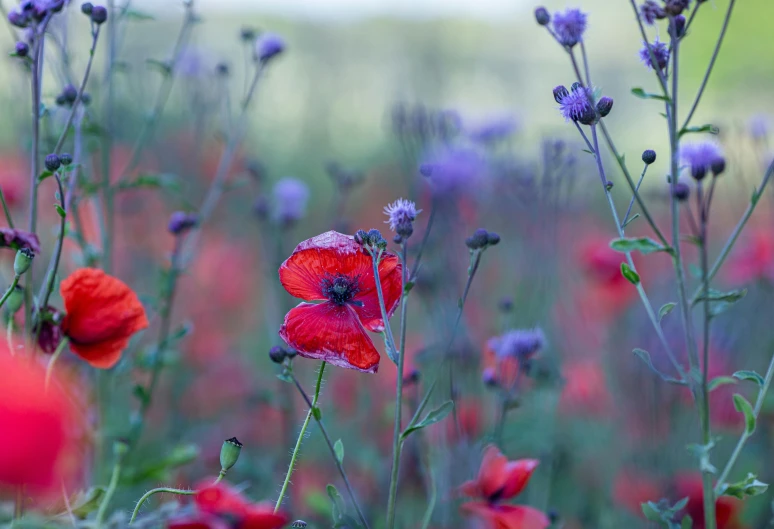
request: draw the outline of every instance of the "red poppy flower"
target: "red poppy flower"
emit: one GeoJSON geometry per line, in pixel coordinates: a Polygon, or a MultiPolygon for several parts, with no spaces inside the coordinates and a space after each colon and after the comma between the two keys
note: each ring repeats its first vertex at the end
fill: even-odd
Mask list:
{"type": "Polygon", "coordinates": [[[23,485],[33,494],[59,493],[62,480],[69,481],[78,465],[75,460],[76,452],[75,411],[71,405],[71,401],[60,381],[55,376],[46,390],[44,369],[38,364],[23,356],[12,357],[4,345],[0,347],[0,390],[3,396],[0,400],[0,432],[5,432],[0,437],[0,491],[23,485]]]}
{"type": "Polygon", "coordinates": [[[550,525],[550,521],[544,513],[532,507],[517,505],[500,505],[483,502],[470,502],[460,506],[464,513],[478,518],[488,527],[492,529],[544,529],[550,525]]]}
{"type": "Polygon", "coordinates": [[[195,498],[195,502],[200,511],[205,514],[218,516],[235,521],[234,529],[278,529],[288,523],[289,517],[283,512],[275,512],[272,505],[264,503],[251,503],[239,493],[224,483],[199,486],[195,498]]]}
{"type": "Polygon", "coordinates": [[[495,445],[488,445],[485,450],[477,479],[466,482],[461,487],[461,492],[467,496],[484,499],[490,502],[511,499],[520,493],[526,485],[539,462],[533,459],[528,459],[509,461],[495,445]]]}
{"type": "Polygon", "coordinates": [[[729,277],[736,283],[744,283],[760,279],[774,280],[774,239],[769,230],[760,230],[749,235],[746,244],[738,250],[735,256],[730,260],[727,272],[729,277]]]}
{"type": "Polygon", "coordinates": [[[61,283],[60,291],[63,298],[66,312],[62,325],[63,330],[70,340],[70,349],[94,367],[108,370],[118,362],[132,335],[148,326],[148,321],[143,307],[136,295],[126,284],[100,270],[91,268],[83,268],[76,271],[61,283]]]}
{"type": "MultiPolygon", "coordinates": [[[[697,473],[685,473],[677,475],[674,479],[675,497],[680,498],[689,497],[685,510],[686,514],[690,515],[693,520],[693,529],[705,529],[705,523],[703,505],[703,492],[701,475],[697,473]]],[[[727,496],[719,496],[716,501],[716,520],[718,529],[737,529],[742,527],[739,518],[743,504],[740,500],[727,496]]]]}
{"type": "MultiPolygon", "coordinates": [[[[372,266],[372,258],[349,236],[333,231],[329,231],[300,243],[279,269],[280,280],[285,289],[293,296],[309,301],[321,301],[322,303],[301,303],[287,314],[279,332],[280,336],[302,356],[326,361],[337,366],[375,373],[381,358],[366,331],[379,332],[384,330],[372,266]]],[[[402,282],[399,258],[385,251],[379,264],[379,272],[388,318],[397,307],[401,294],[402,282]]]]}
{"type": "Polygon", "coordinates": [[[182,517],[172,518],[167,524],[167,529],[229,529],[229,527],[224,520],[214,516],[202,513],[193,515],[189,515],[182,517]]]}

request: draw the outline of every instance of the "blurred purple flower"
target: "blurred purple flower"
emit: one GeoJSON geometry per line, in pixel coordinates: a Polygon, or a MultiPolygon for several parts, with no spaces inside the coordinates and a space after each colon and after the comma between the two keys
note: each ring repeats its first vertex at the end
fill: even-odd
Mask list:
{"type": "Polygon", "coordinates": [[[273,206],[273,219],[283,224],[290,224],[296,222],[304,217],[309,196],[309,189],[306,183],[298,179],[287,177],[279,180],[274,186],[272,190],[273,206]]]}
{"type": "Polygon", "coordinates": [[[512,115],[504,115],[490,119],[470,128],[468,132],[468,137],[473,141],[484,144],[493,143],[507,138],[514,134],[518,129],[519,123],[512,115]]]}
{"type": "Polygon", "coordinates": [[[649,51],[649,46],[652,51],[657,63],[659,69],[662,70],[667,66],[670,54],[667,45],[656,38],[652,45],[645,43],[639,53],[641,61],[650,69],[654,69],[651,59],[651,55],[649,51]]]}
{"type": "Polygon", "coordinates": [[[255,42],[255,57],[264,63],[283,52],[285,48],[285,44],[282,38],[275,34],[269,33],[263,33],[255,42]]]}
{"type": "Polygon", "coordinates": [[[385,207],[383,212],[390,218],[384,222],[389,224],[390,230],[399,233],[406,230],[411,227],[416,217],[422,210],[417,210],[415,203],[401,198],[385,207]]]}
{"type": "Polygon", "coordinates": [[[198,215],[194,213],[187,213],[182,211],[178,211],[171,214],[168,224],[168,231],[174,235],[180,235],[197,226],[199,221],[198,215]]]}
{"type": "Polygon", "coordinates": [[[689,143],[681,145],[680,150],[680,155],[684,163],[690,166],[692,176],[698,180],[702,179],[708,171],[713,170],[713,172],[723,172],[714,170],[719,164],[723,164],[723,169],[726,165],[722,151],[718,145],[713,142],[706,141],[698,143],[689,143]]]}
{"type": "Polygon", "coordinates": [[[546,340],[543,331],[539,328],[533,329],[519,329],[509,331],[497,337],[490,338],[488,345],[499,359],[511,358],[519,360],[524,360],[529,358],[541,349],[545,347],[546,340]]]}
{"type": "Polygon", "coordinates": [[[655,21],[666,17],[666,14],[662,6],[654,0],[646,0],[640,7],[640,13],[644,21],[649,25],[653,25],[655,21]]]}
{"type": "Polygon", "coordinates": [[[553,15],[552,24],[554,32],[561,44],[568,47],[573,47],[581,40],[587,27],[587,14],[577,9],[569,8],[562,12],[558,12],[553,15]]]}
{"type": "Polygon", "coordinates": [[[596,116],[596,112],[591,102],[593,99],[593,89],[579,86],[574,86],[574,88],[558,100],[560,104],[559,110],[566,121],[574,121],[586,124],[590,124],[596,116]]]}
{"type": "Polygon", "coordinates": [[[455,147],[448,147],[431,154],[420,166],[420,173],[428,178],[434,191],[439,194],[458,192],[472,187],[483,177],[487,170],[486,162],[479,153],[474,150],[455,147]]]}
{"type": "Polygon", "coordinates": [[[763,140],[770,134],[771,124],[771,120],[769,116],[762,114],[758,114],[751,117],[748,123],[748,129],[749,133],[754,140],[763,140]]]}
{"type": "Polygon", "coordinates": [[[18,250],[23,248],[27,248],[37,255],[41,251],[38,237],[35,234],[20,230],[5,227],[0,229],[0,247],[6,247],[18,250]]]}

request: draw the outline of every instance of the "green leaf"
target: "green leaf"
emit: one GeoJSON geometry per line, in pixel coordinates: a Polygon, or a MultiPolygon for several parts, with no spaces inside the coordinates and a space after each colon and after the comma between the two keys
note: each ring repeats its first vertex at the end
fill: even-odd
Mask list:
{"type": "Polygon", "coordinates": [[[678,137],[682,137],[684,134],[693,133],[703,133],[708,132],[711,134],[718,135],[719,131],[718,127],[710,124],[706,124],[701,126],[685,127],[679,132],[678,137]]]}
{"type": "Polygon", "coordinates": [[[281,373],[277,374],[277,378],[282,381],[285,382],[289,383],[293,383],[293,380],[289,373],[288,374],[285,370],[281,373]]]}
{"type": "Polygon", "coordinates": [[[693,521],[691,517],[691,516],[686,514],[683,518],[680,525],[680,529],[692,529],[693,525],[693,521]]]}
{"type": "Polygon", "coordinates": [[[638,274],[633,270],[630,267],[627,263],[621,262],[621,273],[628,281],[634,285],[638,285],[640,282],[640,278],[638,274]]]}
{"type": "Polygon", "coordinates": [[[334,485],[328,484],[326,488],[327,493],[331,501],[332,505],[332,514],[333,522],[335,523],[339,522],[345,513],[344,503],[343,499],[338,491],[334,485]]]}
{"type": "Polygon", "coordinates": [[[633,351],[634,354],[643,361],[650,370],[660,377],[663,381],[674,384],[679,385],[686,385],[686,383],[680,380],[665,374],[658,370],[653,364],[649,353],[643,349],[635,348],[633,351]]]}
{"type": "Polygon", "coordinates": [[[454,404],[450,399],[439,406],[439,407],[431,411],[421,420],[416,425],[410,426],[402,433],[401,437],[404,439],[408,437],[413,432],[439,422],[445,418],[453,410],[454,404]]]}
{"type": "Polygon", "coordinates": [[[658,319],[659,317],[659,322],[675,308],[676,304],[673,302],[669,302],[665,304],[659,309],[658,319]]]}
{"type": "Polygon", "coordinates": [[[623,238],[615,239],[610,242],[610,246],[613,250],[624,253],[636,251],[646,254],[662,251],[667,251],[669,250],[651,239],[646,237],[640,238],[623,238]]]}
{"type": "Polygon", "coordinates": [[[180,179],[177,175],[169,173],[161,173],[157,174],[142,174],[130,181],[123,181],[118,186],[118,190],[127,190],[141,188],[161,189],[173,192],[177,192],[181,191],[181,184],[180,179]]]}
{"type": "Polygon", "coordinates": [[[645,92],[642,88],[637,87],[631,89],[631,93],[635,96],[642,99],[652,99],[664,101],[671,101],[668,97],[662,95],[650,93],[645,92]]]}
{"type": "Polygon", "coordinates": [[[752,405],[749,402],[745,397],[739,394],[734,394],[733,397],[735,409],[744,415],[745,421],[745,429],[747,436],[753,433],[756,427],[756,419],[752,405]]]}
{"type": "Polygon", "coordinates": [[[706,296],[700,296],[697,298],[697,302],[708,300],[708,301],[715,302],[720,301],[728,303],[734,303],[742,299],[747,293],[747,289],[740,289],[728,292],[721,292],[710,289],[706,296]]]}
{"type": "Polygon", "coordinates": [[[719,495],[733,496],[739,499],[743,499],[750,496],[755,496],[765,493],[769,485],[758,480],[756,475],[752,473],[748,473],[747,477],[743,480],[733,484],[723,483],[719,490],[719,495]]]}
{"type": "Polygon", "coordinates": [[[106,491],[103,487],[94,487],[89,489],[85,492],[81,492],[78,496],[72,503],[72,513],[80,519],[82,519],[92,512],[96,511],[99,507],[106,491]]]}
{"type": "Polygon", "coordinates": [[[53,172],[48,170],[44,170],[38,177],[37,182],[40,183],[50,177],[54,174],[53,172]]]}
{"type": "Polygon", "coordinates": [[[339,463],[343,463],[344,455],[344,447],[343,443],[341,439],[339,439],[335,442],[334,446],[334,450],[336,457],[336,458],[339,463]]]}
{"type": "Polygon", "coordinates": [[[65,218],[66,217],[66,213],[65,211],[60,205],[56,204],[55,203],[55,208],[57,212],[61,218],[65,218]]]}
{"type": "Polygon", "coordinates": [[[622,227],[624,227],[628,226],[631,222],[640,217],[640,215],[639,213],[635,213],[634,215],[630,217],[623,223],[622,227]]]}
{"type": "Polygon", "coordinates": [[[404,289],[404,294],[408,294],[413,288],[415,284],[413,281],[408,281],[405,286],[404,289]]]}
{"type": "Polygon", "coordinates": [[[711,451],[715,446],[715,441],[713,439],[708,443],[703,445],[694,443],[687,445],[687,449],[698,459],[700,464],[699,467],[702,472],[708,472],[713,474],[717,474],[717,469],[710,461],[710,455],[711,451]]]}
{"type": "Polygon", "coordinates": [[[651,501],[649,501],[641,504],[642,511],[647,520],[658,522],[662,522],[662,517],[661,510],[658,505],[651,501]]]}
{"type": "Polygon", "coordinates": [[[712,379],[708,384],[708,389],[710,392],[719,387],[723,385],[736,384],[737,379],[729,376],[720,376],[712,379]]]}
{"type": "Polygon", "coordinates": [[[385,345],[385,350],[388,356],[393,363],[397,366],[399,363],[399,356],[398,352],[394,349],[387,338],[386,332],[383,332],[382,335],[385,345]]]}
{"type": "Polygon", "coordinates": [[[733,377],[743,381],[751,381],[756,383],[759,387],[763,387],[765,381],[763,377],[755,371],[742,370],[734,373],[733,377]]]}

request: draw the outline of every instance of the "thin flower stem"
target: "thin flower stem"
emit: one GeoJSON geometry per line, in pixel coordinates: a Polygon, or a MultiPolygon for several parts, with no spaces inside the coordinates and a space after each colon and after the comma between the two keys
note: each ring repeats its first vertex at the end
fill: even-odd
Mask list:
{"type": "Polygon", "coordinates": [[[718,40],[716,44],[708,66],[696,96],[688,114],[680,130],[681,131],[685,130],[688,126],[698,106],[702,96],[706,88],[709,78],[719,54],[720,49],[730,22],[731,16],[736,0],[730,0],[718,40]]]}
{"type": "MultiPolygon", "coordinates": [[[[351,485],[342,463],[336,455],[335,447],[326,429],[321,417],[319,418],[313,414],[314,419],[315,419],[327,445],[341,477],[344,483],[351,501],[357,512],[359,518],[365,529],[369,529],[368,523],[357,500],[353,489],[351,485]]],[[[310,408],[314,407],[313,402],[305,391],[296,377],[291,372],[290,375],[297,389],[307,404],[310,408]]]]}
{"type": "Polygon", "coordinates": [[[107,513],[107,509],[118,486],[122,469],[123,455],[118,455],[115,462],[109,484],[104,497],[100,504],[95,520],[95,528],[100,529],[107,513]]]}
{"type": "MultiPolygon", "coordinates": [[[[649,57],[652,65],[657,65],[658,63],[653,49],[650,44],[645,28],[642,22],[642,19],[636,5],[635,0],[630,0],[630,4],[632,7],[640,32],[643,41],[643,45],[645,45],[649,53],[649,57]]],[[[654,73],[655,72],[661,88],[663,96],[669,100],[669,94],[666,76],[662,70],[658,68],[653,68],[654,73]]]]}
{"type": "Polygon", "coordinates": [[[622,224],[622,228],[626,226],[630,214],[636,199],[636,195],[639,191],[639,189],[643,181],[648,168],[648,164],[645,164],[640,178],[636,185],[633,195],[631,199],[623,220],[622,224]]]}
{"type": "Polygon", "coordinates": [[[430,485],[430,494],[429,501],[427,507],[423,516],[422,522],[421,529],[428,529],[429,525],[432,520],[432,516],[435,506],[437,499],[437,488],[435,480],[432,469],[428,470],[430,485]]]}
{"type": "MultiPolygon", "coordinates": [[[[66,219],[67,213],[66,199],[64,190],[59,173],[55,171],[54,176],[57,183],[60,202],[60,206],[62,210],[59,214],[60,218],[60,227],[55,250],[52,255],[46,274],[46,278],[38,295],[39,305],[39,317],[48,305],[49,298],[53,290],[57,271],[59,266],[65,237],[66,231],[66,219]]],[[[37,336],[39,336],[42,326],[38,324],[37,336]]]]}
{"type": "MultiPolygon", "coordinates": [[[[715,489],[715,494],[719,494],[721,488],[725,482],[733,468],[746,442],[753,435],[745,430],[741,436],[730,458],[726,464],[718,479],[715,489]]],[[[765,376],[763,385],[760,387],[752,415],[757,419],[760,412],[774,376],[774,355],[773,353],[765,376]]]]}
{"type": "Polygon", "coordinates": [[[51,378],[54,370],[54,366],[57,361],[60,357],[62,353],[69,343],[69,339],[65,337],[60,341],[55,350],[46,368],[44,390],[47,391],[49,387],[51,378]]]}
{"type": "Polygon", "coordinates": [[[144,494],[137,503],[130,518],[129,525],[133,524],[137,517],[142,506],[151,496],[160,493],[167,493],[181,495],[195,495],[197,491],[188,489],[181,489],[165,487],[161,487],[159,488],[151,489],[144,494]]]}
{"type": "Polygon", "coordinates": [[[437,210],[435,196],[431,200],[430,212],[424,234],[416,255],[414,263],[409,276],[409,280],[412,282],[416,281],[418,272],[420,268],[421,259],[426,248],[437,210]]]}
{"type": "Polygon", "coordinates": [[[85,88],[89,78],[100,32],[100,26],[96,24],[96,28],[92,34],[92,43],[89,53],[89,57],[85,71],[75,100],[72,105],[70,112],[67,118],[63,129],[52,153],[59,154],[61,151],[70,129],[73,124],[75,117],[81,103],[85,88]]]}
{"type": "MultiPolygon", "coordinates": [[[[407,290],[408,278],[407,243],[404,239],[401,246],[402,277],[401,313],[400,324],[400,350],[393,348],[398,356],[394,418],[393,445],[393,457],[387,508],[387,529],[393,529],[395,522],[395,512],[402,446],[401,435],[402,417],[403,379],[404,374],[407,306],[408,294],[407,290]]],[[[373,263],[380,306],[385,324],[385,329],[389,329],[377,265],[377,259],[373,258],[373,263]]]]}
{"type": "Polygon", "coordinates": [[[108,0],[108,16],[107,23],[108,51],[106,55],[106,83],[104,109],[103,133],[101,148],[101,173],[100,191],[104,205],[102,213],[104,217],[103,229],[101,233],[102,239],[102,267],[108,275],[112,270],[112,259],[114,224],[114,191],[111,185],[111,164],[114,129],[114,104],[115,96],[114,69],[117,53],[117,13],[115,0],[108,0]]]}
{"type": "Polygon", "coordinates": [[[0,203],[2,203],[2,207],[8,224],[11,229],[14,229],[14,224],[8,207],[5,198],[3,191],[0,188],[0,203]]]}
{"type": "MultiPolygon", "coordinates": [[[[733,248],[741,233],[756,207],[762,195],[774,172],[774,161],[772,161],[765,173],[759,186],[754,193],[753,198],[735,227],[732,233],[714,262],[707,277],[712,280],[719,271],[733,248]]],[[[701,294],[701,286],[696,291],[691,299],[691,305],[695,304],[698,300],[701,294]]]]}
{"type": "Polygon", "coordinates": [[[20,275],[15,275],[14,279],[9,287],[0,299],[0,309],[10,296],[13,291],[14,291],[18,284],[20,279],[20,275]]]}
{"type": "Polygon", "coordinates": [[[300,449],[304,437],[311,418],[317,409],[317,404],[319,397],[326,362],[323,360],[319,370],[312,405],[307,413],[295,445],[288,468],[285,479],[274,509],[275,514],[279,509],[289,485],[290,481],[300,449]]]}
{"type": "Polygon", "coordinates": [[[704,2],[697,2],[689,17],[684,30],[684,35],[687,35],[692,23],[696,16],[698,12],[699,8],[704,2]]]}
{"type": "Polygon", "coordinates": [[[381,249],[375,252],[369,249],[368,251],[372,258],[372,266],[374,277],[382,318],[384,325],[384,331],[388,346],[390,347],[395,354],[400,354],[391,328],[384,298],[378,266],[381,258],[382,253],[381,249]]]}

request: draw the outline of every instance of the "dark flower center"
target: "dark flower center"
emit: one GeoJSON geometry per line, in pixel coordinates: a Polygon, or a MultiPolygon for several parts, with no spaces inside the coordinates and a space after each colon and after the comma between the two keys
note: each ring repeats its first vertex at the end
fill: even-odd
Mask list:
{"type": "Polygon", "coordinates": [[[325,297],[330,301],[337,305],[343,305],[351,301],[354,296],[359,292],[359,282],[357,277],[350,277],[339,274],[340,275],[325,277],[322,281],[322,290],[325,297]]]}

